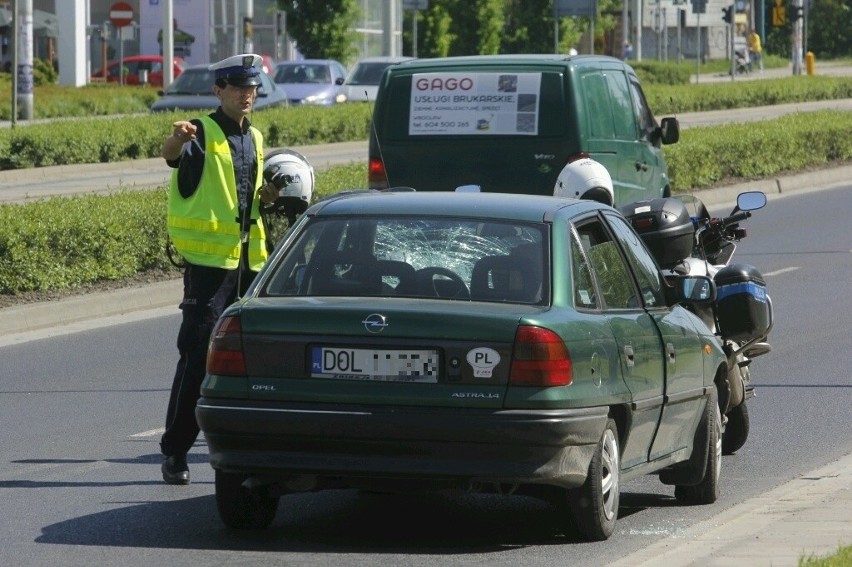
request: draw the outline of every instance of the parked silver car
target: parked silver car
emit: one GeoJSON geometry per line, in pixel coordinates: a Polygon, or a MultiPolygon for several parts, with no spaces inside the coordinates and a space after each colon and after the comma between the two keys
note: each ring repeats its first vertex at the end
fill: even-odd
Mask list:
{"type": "Polygon", "coordinates": [[[347,100],[340,90],[346,76],[346,69],[339,61],[328,59],[307,59],[309,60],[279,62],[275,67],[271,75],[275,83],[284,88],[288,95],[290,105],[313,105],[326,106],[343,102],[347,100]]]}
{"type": "Polygon", "coordinates": [[[375,101],[379,82],[386,68],[391,65],[414,58],[410,57],[397,57],[382,56],[363,58],[357,61],[350,71],[343,84],[343,93],[349,102],[375,101]]]}

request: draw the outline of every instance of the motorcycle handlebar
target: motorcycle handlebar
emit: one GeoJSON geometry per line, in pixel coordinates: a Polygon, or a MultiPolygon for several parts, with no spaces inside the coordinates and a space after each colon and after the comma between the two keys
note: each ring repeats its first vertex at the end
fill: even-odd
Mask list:
{"type": "Polygon", "coordinates": [[[751,213],[748,211],[743,211],[724,218],[718,220],[718,225],[722,228],[724,228],[738,223],[751,217],[751,213]]]}

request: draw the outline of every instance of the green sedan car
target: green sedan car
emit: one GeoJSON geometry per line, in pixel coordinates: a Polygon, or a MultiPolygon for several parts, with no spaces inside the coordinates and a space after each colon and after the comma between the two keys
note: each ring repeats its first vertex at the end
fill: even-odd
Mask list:
{"type": "Polygon", "coordinates": [[[226,310],[215,328],[196,416],[208,444],[220,517],[231,528],[264,528],[273,522],[282,494],[347,487],[384,492],[442,489],[533,495],[558,504],[562,530],[595,541],[610,537],[617,517],[621,482],[653,472],[685,503],[712,503],[717,499],[721,460],[721,421],[717,389],[728,372],[719,340],[684,305],[713,301],[716,289],[709,278],[695,276],[666,279],[633,228],[615,209],[590,201],[512,194],[397,191],[349,191],[316,203],[290,229],[244,297],[226,310]]]}

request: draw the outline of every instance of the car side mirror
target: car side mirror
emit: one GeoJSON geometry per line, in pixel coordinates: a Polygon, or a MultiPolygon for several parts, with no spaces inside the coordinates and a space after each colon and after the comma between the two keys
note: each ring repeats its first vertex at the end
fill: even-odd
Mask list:
{"type": "Polygon", "coordinates": [[[712,279],[707,276],[675,276],[666,278],[667,285],[666,290],[666,303],[670,306],[683,302],[694,304],[708,304],[714,302],[716,298],[716,287],[712,279]]]}
{"type": "Polygon", "coordinates": [[[660,139],[663,145],[678,143],[679,139],[679,123],[676,117],[666,117],[661,120],[660,133],[660,139]]]}
{"type": "Polygon", "coordinates": [[[344,82],[345,78],[341,77],[339,77],[335,80],[335,84],[338,85],[342,85],[344,82]]]}

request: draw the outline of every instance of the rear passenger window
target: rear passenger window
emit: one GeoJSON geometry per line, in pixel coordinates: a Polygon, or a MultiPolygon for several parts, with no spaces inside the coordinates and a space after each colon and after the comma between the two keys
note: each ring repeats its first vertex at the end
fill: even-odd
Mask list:
{"type": "Polygon", "coordinates": [[[619,251],[616,242],[598,219],[579,225],[577,229],[581,244],[586,252],[588,257],[604,303],[604,307],[608,309],[635,309],[641,307],[630,272],[619,251]]]}

